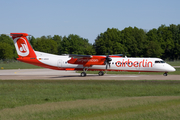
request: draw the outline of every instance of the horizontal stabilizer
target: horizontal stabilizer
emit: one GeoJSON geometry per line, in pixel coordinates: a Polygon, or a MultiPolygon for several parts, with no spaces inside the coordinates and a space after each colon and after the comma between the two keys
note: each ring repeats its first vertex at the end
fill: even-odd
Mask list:
{"type": "Polygon", "coordinates": [[[13,37],[22,37],[31,36],[26,33],[11,33],[9,34],[13,37]]]}

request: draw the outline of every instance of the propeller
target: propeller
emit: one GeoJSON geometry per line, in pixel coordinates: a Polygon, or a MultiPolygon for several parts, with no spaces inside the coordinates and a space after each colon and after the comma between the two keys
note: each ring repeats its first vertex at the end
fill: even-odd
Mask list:
{"type": "Polygon", "coordinates": [[[106,72],[107,74],[108,64],[110,69],[110,63],[112,60],[109,56],[109,52],[108,50],[108,55],[106,56],[105,63],[106,67],[105,70],[106,68],[106,72]]]}

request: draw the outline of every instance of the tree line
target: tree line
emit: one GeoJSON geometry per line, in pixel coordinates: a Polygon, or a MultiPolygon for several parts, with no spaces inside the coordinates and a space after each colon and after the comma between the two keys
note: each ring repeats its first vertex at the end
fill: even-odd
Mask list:
{"type": "MultiPolygon", "coordinates": [[[[135,27],[128,27],[122,30],[121,31],[115,28],[108,28],[104,33],[100,33],[95,40],[94,44],[90,44],[88,40],[77,35],[71,34],[67,36],[61,36],[57,35],[51,36],[43,36],[39,38],[36,38],[32,36],[28,38],[34,50],[49,53],[61,55],[62,54],[71,54],[94,55],[107,55],[109,50],[109,54],[123,54],[132,57],[156,57],[161,58],[167,60],[180,60],[180,24],[176,25],[172,24],[168,26],[162,25],[158,28],[154,28],[148,31],[135,27]]],[[[0,59],[17,59],[17,54],[11,37],[1,34],[0,39],[0,59]]]]}

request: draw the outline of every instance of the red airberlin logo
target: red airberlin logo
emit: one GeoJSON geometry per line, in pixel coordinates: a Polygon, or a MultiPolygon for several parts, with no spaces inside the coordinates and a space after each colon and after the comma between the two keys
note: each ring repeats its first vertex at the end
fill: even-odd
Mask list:
{"type": "Polygon", "coordinates": [[[27,43],[25,39],[20,37],[21,38],[16,38],[14,39],[15,45],[18,55],[23,56],[28,56],[29,54],[29,49],[27,43]]]}
{"type": "Polygon", "coordinates": [[[26,52],[27,51],[26,44],[25,45],[24,43],[20,45],[22,46],[18,49],[22,52],[26,52]]]}
{"type": "Polygon", "coordinates": [[[152,62],[147,60],[148,59],[144,59],[141,61],[130,61],[130,60],[129,58],[126,62],[124,59],[121,61],[117,61],[116,64],[117,67],[152,67],[153,62],[152,64],[152,62]]]}

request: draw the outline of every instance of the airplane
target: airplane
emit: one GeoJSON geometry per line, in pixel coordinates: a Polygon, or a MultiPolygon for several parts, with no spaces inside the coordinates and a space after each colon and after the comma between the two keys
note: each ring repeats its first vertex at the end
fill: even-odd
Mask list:
{"type": "Polygon", "coordinates": [[[65,70],[84,71],[79,75],[83,77],[86,76],[86,71],[99,71],[98,76],[103,76],[106,71],[117,71],[138,72],[164,72],[163,76],[167,76],[167,73],[175,71],[175,68],[168,64],[163,61],[162,59],[158,58],[140,58],[122,57],[122,55],[72,55],[74,54],[66,55],[57,55],[36,51],[34,50],[30,44],[26,37],[29,36],[27,33],[10,33],[10,36],[12,36],[18,56],[17,60],[23,62],[51,69],[58,70],[65,70]]]}

